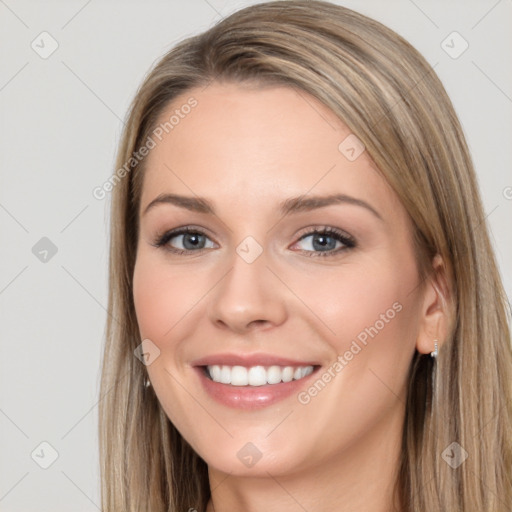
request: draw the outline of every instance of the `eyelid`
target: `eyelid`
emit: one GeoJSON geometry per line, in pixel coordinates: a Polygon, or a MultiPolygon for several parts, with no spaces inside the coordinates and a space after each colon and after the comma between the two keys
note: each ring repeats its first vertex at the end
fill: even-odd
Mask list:
{"type": "Polygon", "coordinates": [[[196,251],[184,250],[166,247],[169,240],[175,237],[189,233],[199,234],[205,236],[215,244],[218,245],[207,232],[205,229],[194,225],[186,225],[157,233],[154,240],[151,245],[167,250],[172,253],[189,254],[194,252],[198,253],[202,252],[204,248],[196,251]]]}
{"type": "Polygon", "coordinates": [[[355,242],[354,237],[347,232],[341,229],[328,225],[316,225],[310,226],[299,231],[297,235],[298,239],[297,241],[304,238],[305,236],[312,235],[316,233],[320,233],[321,234],[326,233],[331,234],[335,234],[355,242]]]}
{"type": "MultiPolygon", "coordinates": [[[[351,249],[357,246],[356,240],[347,232],[338,228],[326,225],[316,226],[310,226],[302,230],[296,235],[296,239],[292,244],[292,246],[309,236],[313,236],[318,234],[333,238],[343,244],[343,247],[334,250],[324,251],[318,251],[300,250],[298,251],[314,257],[318,256],[325,257],[334,256],[348,249],[351,249]]],[[[205,229],[201,227],[192,225],[185,225],[157,234],[156,238],[152,244],[157,248],[161,248],[175,254],[184,255],[200,254],[212,248],[201,248],[197,250],[171,248],[167,246],[168,242],[173,238],[189,233],[198,234],[206,237],[216,245],[218,245],[209,235],[205,229]]]]}
{"type": "Polygon", "coordinates": [[[300,252],[304,253],[309,257],[334,257],[347,250],[355,248],[358,245],[356,239],[351,235],[345,231],[331,226],[324,225],[322,226],[317,226],[305,228],[305,229],[301,235],[297,235],[299,238],[291,246],[295,245],[309,236],[313,236],[316,234],[324,235],[334,239],[342,244],[342,247],[333,250],[325,251],[320,251],[300,250],[300,252]]]}

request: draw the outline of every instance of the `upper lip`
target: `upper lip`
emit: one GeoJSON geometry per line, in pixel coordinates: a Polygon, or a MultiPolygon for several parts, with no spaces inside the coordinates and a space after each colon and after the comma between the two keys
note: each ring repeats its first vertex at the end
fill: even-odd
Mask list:
{"type": "Polygon", "coordinates": [[[210,366],[215,365],[238,366],[252,367],[253,366],[271,366],[275,365],[280,366],[317,366],[318,362],[308,361],[286,358],[266,353],[241,354],[225,353],[221,353],[200,358],[191,362],[192,366],[210,366]]]}

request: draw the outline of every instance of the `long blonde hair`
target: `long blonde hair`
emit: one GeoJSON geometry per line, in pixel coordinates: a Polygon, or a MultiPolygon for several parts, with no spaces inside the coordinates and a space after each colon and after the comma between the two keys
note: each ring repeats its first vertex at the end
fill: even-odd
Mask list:
{"type": "Polygon", "coordinates": [[[163,109],[179,95],[215,80],[287,85],[315,96],[336,114],[360,140],[402,202],[414,223],[419,269],[425,278],[434,255],[439,253],[450,269],[454,296],[453,328],[436,361],[416,353],[411,362],[400,471],[395,490],[401,511],[486,512],[510,511],[512,504],[512,358],[507,303],[488,234],[475,174],[461,127],[444,88],[431,67],[415,49],[395,33],[374,20],[342,7],[320,1],[286,0],[255,5],[236,12],[202,34],[186,39],[165,55],[148,74],[133,100],[118,153],[112,196],[108,315],[102,373],[99,429],[103,511],[112,512],[205,510],[210,494],[206,464],[190,447],[165,415],[152,389],[144,387],[145,368],[133,354],[140,341],[132,293],[132,280],[138,236],[138,213],[144,161],[132,157],[150,136],[163,109]],[[441,455],[455,441],[468,453],[468,459],[455,469],[441,455]],[[432,365],[436,365],[435,387],[432,381],[432,365]]]}

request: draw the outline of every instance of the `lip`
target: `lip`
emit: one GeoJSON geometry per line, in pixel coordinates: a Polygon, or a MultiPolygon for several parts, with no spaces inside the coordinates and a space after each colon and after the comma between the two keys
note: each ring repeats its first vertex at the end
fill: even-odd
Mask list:
{"type": "Polygon", "coordinates": [[[317,361],[311,361],[286,358],[266,353],[239,354],[225,353],[223,354],[217,354],[204,357],[191,362],[191,366],[202,366],[221,365],[234,366],[236,365],[248,367],[257,366],[270,366],[274,365],[281,366],[317,366],[321,363],[317,361]]]}
{"type": "Polygon", "coordinates": [[[308,386],[311,378],[315,377],[321,366],[317,363],[294,360],[275,356],[268,354],[237,355],[232,354],[219,354],[212,356],[208,356],[194,361],[193,365],[202,386],[206,393],[217,402],[231,408],[247,410],[252,410],[264,408],[297,394],[308,386]],[[238,365],[247,367],[260,365],[265,366],[314,366],[313,373],[301,379],[279,384],[269,384],[261,386],[234,386],[215,382],[207,377],[205,367],[214,364],[233,366],[238,365]]]}

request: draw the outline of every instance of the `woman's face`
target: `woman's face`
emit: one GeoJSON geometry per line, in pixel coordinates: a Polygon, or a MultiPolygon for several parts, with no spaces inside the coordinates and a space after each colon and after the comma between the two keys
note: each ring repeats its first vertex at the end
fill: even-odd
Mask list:
{"type": "Polygon", "coordinates": [[[147,157],[140,207],[140,227],[133,291],[141,338],[148,353],[148,370],[153,389],[171,422],[212,469],[237,475],[282,475],[358,456],[388,439],[397,440],[402,424],[407,371],[421,332],[422,301],[412,241],[412,229],[405,210],[349,129],[313,97],[286,87],[251,88],[237,84],[212,84],[204,89],[194,89],[177,98],[161,117],[162,124],[175,116],[165,130],[159,129],[147,157]]]}

